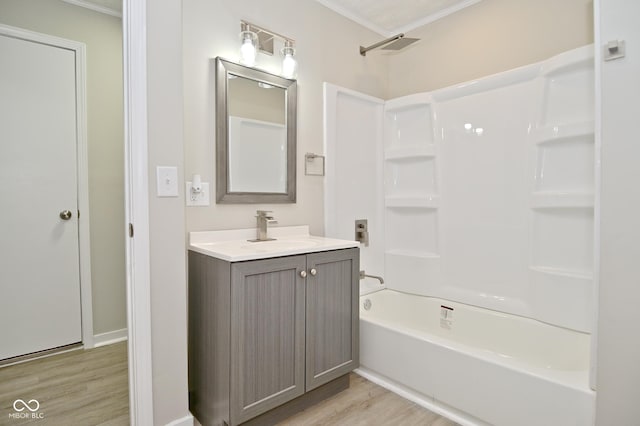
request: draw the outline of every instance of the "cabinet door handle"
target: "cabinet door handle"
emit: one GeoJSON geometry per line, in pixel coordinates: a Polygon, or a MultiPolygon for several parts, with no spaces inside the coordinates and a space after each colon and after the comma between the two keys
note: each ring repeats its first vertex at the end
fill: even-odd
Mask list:
{"type": "Polygon", "coordinates": [[[318,271],[314,268],[313,267],[310,271],[310,273],[312,276],[316,276],[317,272],[318,271]]]}
{"type": "Polygon", "coordinates": [[[303,270],[301,272],[300,270],[300,275],[302,278],[306,278],[307,274],[307,272],[303,270]]]}

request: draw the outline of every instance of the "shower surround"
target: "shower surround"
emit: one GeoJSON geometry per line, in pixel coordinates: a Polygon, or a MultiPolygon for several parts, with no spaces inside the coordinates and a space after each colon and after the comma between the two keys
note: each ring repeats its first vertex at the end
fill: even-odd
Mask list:
{"type": "MultiPolygon", "coordinates": [[[[327,162],[325,200],[326,236],[353,239],[353,219],[369,219],[371,245],[361,249],[361,265],[369,274],[382,275],[388,288],[404,293],[453,301],[536,320],[546,326],[566,328],[590,338],[593,319],[594,223],[595,175],[593,46],[586,46],[534,64],[445,89],[384,101],[331,85],[325,84],[325,139],[327,162]]],[[[560,385],[580,393],[580,401],[592,401],[588,363],[571,369],[574,380],[560,385]]],[[[495,422],[463,405],[468,394],[452,407],[478,421],[495,422]]],[[[591,418],[589,404],[566,408],[581,411],[580,419],[591,418]]],[[[384,374],[376,365],[367,365],[363,350],[363,366],[373,374],[384,374]]],[[[382,340],[385,333],[363,333],[363,338],[382,340]]],[[[549,353],[557,349],[542,342],[531,342],[549,353]]],[[[375,289],[377,284],[364,280],[363,288],[375,289]]],[[[377,342],[363,341],[363,348],[374,347],[377,342]]],[[[437,401],[427,389],[418,392],[437,401]]],[[[404,368],[419,369],[420,364],[404,368]]],[[[392,382],[398,377],[385,377],[392,382]]],[[[454,311],[452,327],[456,327],[454,311]]]]}

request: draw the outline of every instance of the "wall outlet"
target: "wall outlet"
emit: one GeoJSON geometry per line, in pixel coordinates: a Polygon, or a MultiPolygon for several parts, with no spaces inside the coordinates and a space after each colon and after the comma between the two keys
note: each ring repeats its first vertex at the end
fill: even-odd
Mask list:
{"type": "Polygon", "coordinates": [[[194,193],[192,190],[192,182],[188,181],[190,182],[186,182],[186,206],[210,206],[209,183],[207,182],[202,182],[202,190],[198,193],[194,193]]]}

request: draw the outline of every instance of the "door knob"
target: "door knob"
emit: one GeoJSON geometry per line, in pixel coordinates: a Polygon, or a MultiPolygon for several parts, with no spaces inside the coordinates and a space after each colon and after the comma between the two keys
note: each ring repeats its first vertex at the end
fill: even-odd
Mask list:
{"type": "Polygon", "coordinates": [[[63,220],[69,220],[72,216],[72,215],[71,211],[67,210],[64,210],[60,212],[59,217],[63,220]]]}
{"type": "Polygon", "coordinates": [[[303,270],[304,271],[300,271],[300,275],[302,278],[306,278],[307,274],[307,272],[303,270]]]}
{"type": "Polygon", "coordinates": [[[313,267],[310,271],[310,273],[312,276],[316,276],[317,272],[318,271],[314,268],[313,267]]]}

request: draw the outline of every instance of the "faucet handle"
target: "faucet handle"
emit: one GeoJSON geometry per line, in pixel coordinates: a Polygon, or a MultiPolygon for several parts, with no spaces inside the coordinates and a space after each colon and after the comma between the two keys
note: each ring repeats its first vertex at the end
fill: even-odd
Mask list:
{"type": "Polygon", "coordinates": [[[270,213],[272,213],[272,211],[261,210],[257,210],[257,213],[258,217],[264,217],[268,215],[270,213]]]}

